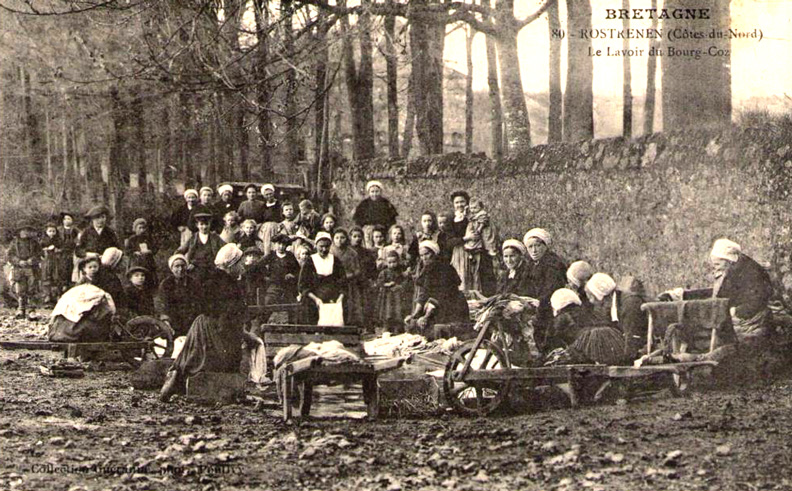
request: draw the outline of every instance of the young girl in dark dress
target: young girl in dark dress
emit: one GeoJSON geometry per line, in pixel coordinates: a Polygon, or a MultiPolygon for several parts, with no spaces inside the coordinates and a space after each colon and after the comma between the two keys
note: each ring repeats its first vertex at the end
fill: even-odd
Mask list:
{"type": "Polygon", "coordinates": [[[46,296],[44,300],[46,304],[50,304],[57,300],[63,286],[63,276],[60,269],[63,267],[62,254],[63,247],[62,241],[58,234],[56,223],[48,223],[45,228],[45,234],[40,243],[40,247],[43,255],[41,263],[41,281],[42,287],[46,296]]]}
{"type": "Polygon", "coordinates": [[[124,250],[125,254],[130,260],[129,266],[141,266],[146,269],[146,288],[155,289],[158,285],[159,281],[156,272],[156,266],[155,257],[158,250],[158,246],[151,235],[148,231],[148,225],[146,220],[142,218],[138,218],[133,223],[133,230],[134,234],[125,240],[125,246],[124,250]]]}
{"type": "Polygon", "coordinates": [[[256,235],[256,222],[250,219],[243,221],[240,231],[239,231],[236,236],[235,242],[241,250],[245,251],[252,247],[258,248],[264,253],[263,241],[256,235]]]}
{"type": "Polygon", "coordinates": [[[401,263],[398,255],[394,250],[386,255],[386,268],[381,271],[377,281],[378,289],[377,302],[378,324],[394,334],[404,332],[404,319],[410,312],[410,300],[408,288],[410,280],[404,273],[404,268],[401,263]]]}
{"type": "Polygon", "coordinates": [[[458,273],[461,282],[461,288],[464,292],[469,289],[464,282],[468,275],[468,262],[467,253],[464,247],[464,238],[468,224],[468,207],[470,198],[467,192],[463,191],[456,191],[451,195],[454,211],[454,216],[452,221],[449,225],[448,237],[446,242],[447,246],[451,251],[451,265],[458,273]]]}

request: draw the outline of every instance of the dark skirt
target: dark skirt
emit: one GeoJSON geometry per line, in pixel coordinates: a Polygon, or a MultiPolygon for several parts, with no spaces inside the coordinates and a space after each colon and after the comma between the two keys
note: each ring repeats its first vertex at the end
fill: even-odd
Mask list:
{"type": "Polygon", "coordinates": [[[182,381],[201,372],[213,372],[234,373],[239,371],[242,354],[242,330],[241,326],[232,325],[224,326],[217,320],[205,315],[199,315],[193,323],[186,337],[183,348],[174,362],[171,369],[177,372],[182,381]]]}

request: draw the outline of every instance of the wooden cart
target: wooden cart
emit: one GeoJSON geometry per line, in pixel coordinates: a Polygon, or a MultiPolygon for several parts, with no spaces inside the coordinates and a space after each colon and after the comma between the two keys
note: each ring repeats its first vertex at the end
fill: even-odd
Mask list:
{"type": "MultiPolygon", "coordinates": [[[[459,413],[471,415],[485,415],[494,411],[505,401],[514,385],[533,387],[545,385],[559,385],[567,394],[573,407],[579,403],[581,389],[587,379],[598,378],[603,381],[597,395],[614,379],[662,378],[668,380],[674,393],[681,394],[687,389],[692,371],[698,368],[716,366],[717,362],[709,360],[641,366],[571,365],[521,368],[512,367],[506,350],[497,342],[491,340],[491,331],[497,330],[493,339],[503,339],[500,323],[495,321],[482,322],[476,339],[465,343],[452,353],[446,365],[443,380],[443,392],[446,402],[459,413]]],[[[649,331],[647,335],[647,347],[650,353],[656,343],[657,334],[664,332],[670,322],[684,320],[679,312],[685,312],[685,302],[710,302],[706,305],[693,304],[696,307],[704,307],[714,312],[708,321],[693,326],[704,333],[710,350],[717,348],[719,335],[724,328],[718,320],[724,318],[722,310],[728,311],[728,303],[720,299],[677,302],[656,302],[645,304],[641,308],[649,313],[649,331]]]]}
{"type": "Polygon", "coordinates": [[[29,340],[16,340],[0,341],[0,347],[10,350],[35,350],[58,351],[62,352],[65,358],[83,358],[92,359],[98,356],[109,356],[126,362],[136,368],[147,358],[169,358],[174,349],[173,332],[170,327],[147,316],[141,316],[130,320],[125,324],[118,324],[117,329],[122,335],[122,340],[101,342],[60,342],[29,340]]]}
{"type": "Polygon", "coordinates": [[[336,364],[327,364],[319,355],[283,364],[277,371],[279,396],[283,406],[283,417],[286,422],[294,416],[305,417],[309,416],[313,398],[313,388],[318,385],[333,385],[361,383],[364,400],[369,418],[377,418],[379,414],[379,390],[377,380],[378,376],[388,371],[397,369],[409,361],[409,357],[376,357],[366,358],[359,362],[351,362],[336,364]]]}

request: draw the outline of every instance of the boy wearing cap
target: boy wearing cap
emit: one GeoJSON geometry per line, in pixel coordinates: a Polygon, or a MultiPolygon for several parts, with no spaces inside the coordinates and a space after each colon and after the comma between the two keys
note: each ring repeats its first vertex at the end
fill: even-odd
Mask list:
{"type": "Polygon", "coordinates": [[[10,280],[13,291],[17,297],[18,303],[16,318],[24,318],[27,311],[30,296],[35,283],[35,276],[41,251],[39,245],[33,236],[35,229],[29,225],[24,225],[17,230],[17,235],[10,245],[8,252],[8,260],[12,266],[10,280]]]}
{"type": "Polygon", "coordinates": [[[148,231],[147,221],[143,218],[136,218],[133,223],[133,235],[125,239],[124,252],[130,260],[129,267],[140,266],[146,269],[147,279],[147,286],[154,289],[158,284],[155,259],[158,250],[158,246],[151,235],[148,231]]]}
{"type": "Polygon", "coordinates": [[[90,221],[90,225],[79,235],[76,247],[76,255],[79,257],[85,257],[89,252],[101,256],[105,250],[111,247],[120,248],[121,244],[116,233],[111,227],[107,226],[107,220],[110,214],[108,209],[104,206],[95,206],[86,214],[86,218],[90,221]]]}
{"type": "Polygon", "coordinates": [[[62,253],[62,243],[55,223],[51,222],[46,224],[45,229],[45,233],[40,242],[40,247],[42,251],[41,266],[41,282],[45,295],[45,304],[52,304],[58,297],[61,291],[63,276],[60,271],[62,264],[61,251],[62,253]]]}
{"type": "Polygon", "coordinates": [[[149,316],[154,314],[154,299],[153,290],[148,284],[147,278],[149,272],[145,267],[139,266],[134,266],[129,268],[126,274],[129,284],[124,288],[124,292],[129,311],[130,317],[142,316],[144,315],[149,316]]]}

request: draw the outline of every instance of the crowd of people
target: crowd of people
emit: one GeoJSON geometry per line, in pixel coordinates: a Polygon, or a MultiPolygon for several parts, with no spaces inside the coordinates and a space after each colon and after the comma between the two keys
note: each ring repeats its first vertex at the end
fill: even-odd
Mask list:
{"type": "MultiPolygon", "coordinates": [[[[332,213],[319,214],[308,199],[295,203],[277,200],[273,184],[245,188],[246,200],[236,206],[231,185],[219,186],[217,194],[209,187],[184,191],[184,201],[170,216],[170,226],[180,245],[167,258],[167,273],[158,272],[156,259],[160,241],[149,232],[145,218],[134,219],[131,235],[122,243],[117,233],[106,224],[110,213],[104,206],[94,207],[85,215],[90,224],[81,232],[74,228],[74,214],[62,212],[60,224],[48,223],[40,243],[31,237],[31,227],[23,226],[9,249],[12,279],[19,301],[19,315],[24,316],[27,303],[26,290],[38,273],[53,298],[74,284],[93,284],[111,295],[117,310],[130,316],[149,315],[168,321],[177,335],[187,334],[192,325],[197,332],[189,342],[202,349],[187,349],[171,381],[172,390],[193,366],[204,366],[210,320],[231,326],[230,314],[238,319],[246,304],[302,304],[301,314],[292,323],[320,323],[325,304],[341,304],[344,324],[391,331],[427,333],[434,325],[470,322],[469,300],[507,293],[529,298],[536,311],[532,324],[537,344],[547,353],[557,348],[576,349],[585,356],[585,346],[604,340],[620,344],[624,359],[633,359],[646,343],[647,317],[640,307],[647,299],[640,281],[628,276],[618,283],[607,273],[598,271],[586,260],[567,261],[555,252],[553,236],[543,228],[531,228],[520,238],[501,238],[496,222],[480,199],[472,198],[463,190],[451,194],[449,212],[427,211],[420,216],[410,241],[393,204],[384,196],[384,184],[370,180],[365,189],[367,197],[356,206],[348,228],[342,227],[343,220],[332,213]],[[184,361],[190,356],[199,358],[193,364],[184,361]]],[[[711,259],[718,281],[706,295],[730,299],[732,322],[739,338],[763,339],[769,319],[768,301],[773,292],[767,272],[730,240],[720,238],[713,246],[711,259]]],[[[242,334],[224,337],[224,350],[231,350],[242,334]]],[[[682,290],[671,290],[664,295],[678,299],[687,298],[682,290]]]]}

